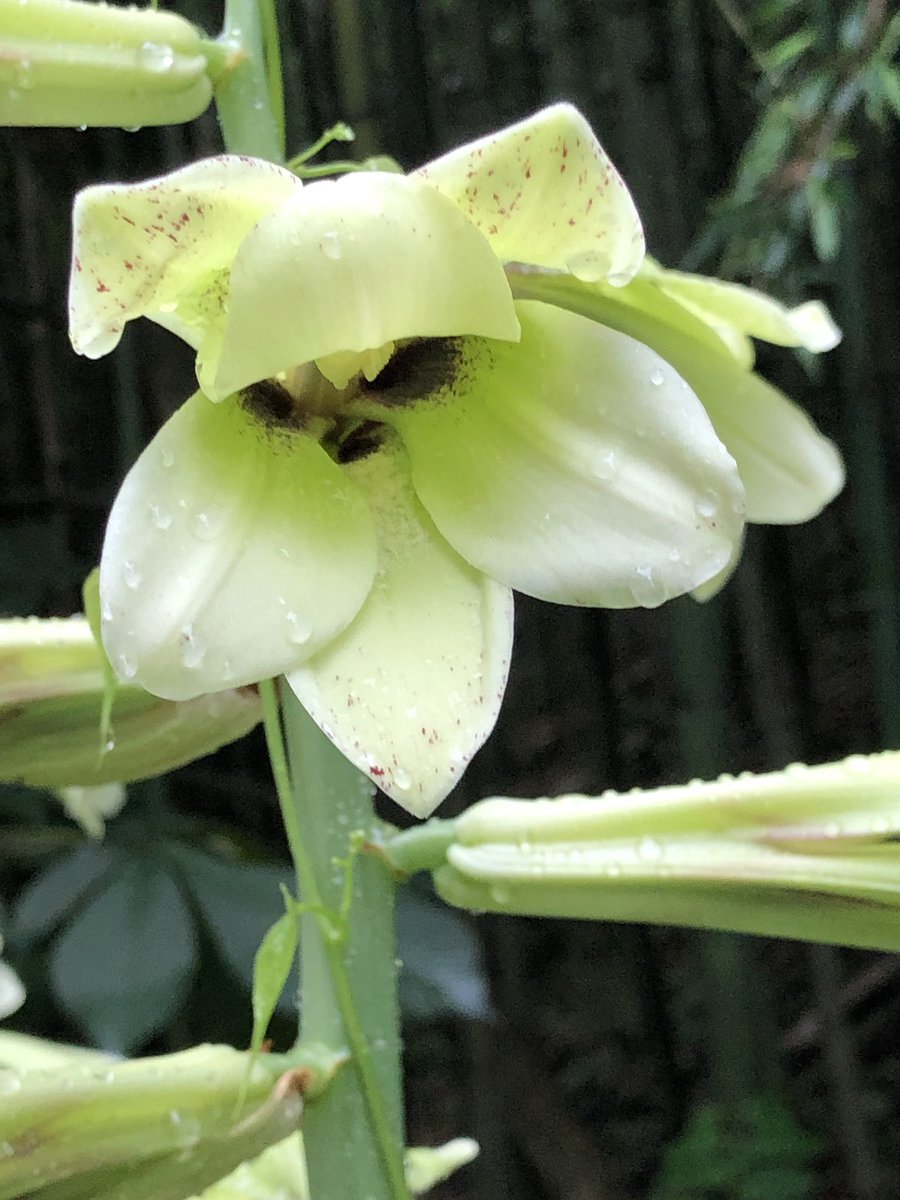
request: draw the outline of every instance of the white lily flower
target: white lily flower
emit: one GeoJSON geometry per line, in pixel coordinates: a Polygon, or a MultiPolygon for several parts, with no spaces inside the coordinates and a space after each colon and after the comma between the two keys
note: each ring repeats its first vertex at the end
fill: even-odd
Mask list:
{"type": "Polygon", "coordinates": [[[512,588],[555,602],[611,607],[652,606],[703,584],[726,566],[743,531],[744,499],[739,474],[697,397],[672,366],[641,341],[545,302],[514,299],[506,274],[512,264],[622,289],[642,263],[644,237],[630,195],[579,112],[558,104],[509,129],[461,148],[407,177],[375,172],[308,184],[270,163],[230,156],[203,161],[146,184],[91,187],[77,198],[69,319],[74,348],[94,358],[113,350],[127,321],[145,314],[195,346],[200,389],[165,425],[126,478],[112,511],[100,566],[104,640],[115,670],[163,697],[180,699],[281,674],[338,747],[409,811],[426,816],[442,800],[493,726],[506,683],[512,635],[512,588]]]}

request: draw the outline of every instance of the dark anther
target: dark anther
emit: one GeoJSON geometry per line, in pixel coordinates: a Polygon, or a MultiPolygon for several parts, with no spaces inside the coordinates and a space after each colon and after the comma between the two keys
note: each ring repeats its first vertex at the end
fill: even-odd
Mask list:
{"type": "Polygon", "coordinates": [[[338,461],[342,464],[353,463],[367,457],[378,450],[382,443],[384,430],[384,426],[374,421],[366,421],[356,427],[342,440],[338,449],[338,461]]]}
{"type": "Polygon", "coordinates": [[[420,401],[443,390],[454,381],[462,358],[462,344],[459,338],[425,338],[413,340],[397,349],[373,382],[361,380],[360,391],[376,396],[385,405],[401,405],[420,401]]]}
{"type": "Polygon", "coordinates": [[[267,425],[296,428],[302,426],[303,422],[294,400],[286,388],[274,380],[268,379],[252,384],[241,393],[241,402],[247,410],[267,425]]]}

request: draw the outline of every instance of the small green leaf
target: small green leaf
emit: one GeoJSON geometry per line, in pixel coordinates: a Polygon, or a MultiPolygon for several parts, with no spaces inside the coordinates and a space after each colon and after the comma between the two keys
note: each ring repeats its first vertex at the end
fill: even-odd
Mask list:
{"type": "Polygon", "coordinates": [[[256,953],[253,972],[252,1003],[254,1021],[251,1043],[251,1051],[254,1056],[259,1053],[266,1031],[291,972],[298,944],[298,917],[296,911],[287,912],[270,927],[256,953]]]}

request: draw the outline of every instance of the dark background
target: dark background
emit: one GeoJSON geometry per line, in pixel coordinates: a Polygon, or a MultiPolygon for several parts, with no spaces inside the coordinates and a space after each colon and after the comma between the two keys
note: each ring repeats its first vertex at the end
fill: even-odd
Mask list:
{"type": "MultiPolygon", "coordinates": [[[[744,559],[724,594],[703,608],[686,599],[654,612],[587,612],[518,599],[514,669],[498,728],[443,811],[447,816],[486,794],[529,796],[647,785],[900,746],[900,628],[897,603],[898,315],[898,118],[900,82],[885,4],[800,0],[285,0],[281,8],[290,154],[341,118],[357,129],[356,154],[388,152],[408,166],[564,97],[582,108],[636,196],[652,253],[664,262],[752,282],[789,301],[821,295],[846,331],[843,345],[823,360],[761,349],[760,366],[806,406],[847,457],[846,492],[815,523],[791,529],[750,529],[744,559]]],[[[715,934],[518,919],[446,917],[419,887],[406,897],[401,915],[411,1143],[431,1143],[469,1132],[483,1143],[481,1162],[444,1187],[445,1198],[553,1200],[889,1200],[900,1193],[900,989],[895,956],[715,934]]],[[[30,998],[11,1026],[127,1052],[164,1051],[205,1039],[248,1039],[247,973],[256,941],[276,913],[285,852],[259,734],[167,779],[137,786],[102,847],[88,847],[51,798],[10,788],[0,794],[0,922],[30,998]]],[[[66,614],[79,608],[80,581],[97,560],[105,516],[122,475],[158,426],[192,389],[190,352],[150,323],[130,328],[113,358],[92,364],[71,353],[64,328],[71,195],[99,179],[138,179],[221,149],[212,112],[186,128],[128,132],[2,130],[0,142],[0,613],[66,614]]],[[[189,13],[213,32],[218,14],[194,7],[189,13]]],[[[275,1033],[288,1037],[290,1005],[275,1033]]]]}

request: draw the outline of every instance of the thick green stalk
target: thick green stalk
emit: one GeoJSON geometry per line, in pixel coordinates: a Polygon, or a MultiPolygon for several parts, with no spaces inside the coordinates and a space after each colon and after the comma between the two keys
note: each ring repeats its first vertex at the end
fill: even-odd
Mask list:
{"type": "MultiPolygon", "coordinates": [[[[266,58],[267,42],[277,41],[277,30],[273,25],[271,12],[266,8],[267,22],[264,28],[258,0],[226,0],[225,23],[219,44],[226,52],[224,65],[215,85],[214,94],[226,149],[231,153],[251,155],[280,163],[284,162],[283,114],[273,112],[272,101],[280,101],[280,87],[273,88],[266,58]]],[[[274,51],[270,48],[269,57],[271,62],[274,51]]]]}
{"type": "Polygon", "coordinates": [[[303,1039],[347,1049],[351,1061],[320,1100],[308,1108],[304,1121],[304,1138],[311,1195],[317,1200],[343,1200],[363,1195],[368,1200],[404,1200],[402,1092],[394,924],[394,881],[381,856],[355,852],[354,847],[380,838],[368,781],[341,755],[315,725],[286,687],[282,697],[289,766],[272,722],[275,703],[273,684],[262,685],[270,749],[302,902],[309,906],[301,924],[301,1026],[303,1039]]]}

